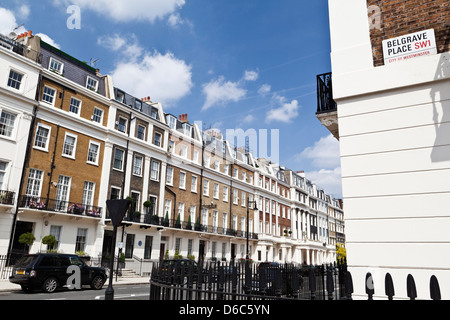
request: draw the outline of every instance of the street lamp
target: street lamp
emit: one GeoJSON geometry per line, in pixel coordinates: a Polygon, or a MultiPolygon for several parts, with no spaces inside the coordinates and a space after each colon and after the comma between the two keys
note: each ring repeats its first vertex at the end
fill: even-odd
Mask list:
{"type": "Polygon", "coordinates": [[[248,196],[247,201],[247,222],[246,245],[246,263],[248,266],[249,260],[249,214],[250,206],[252,203],[254,207],[251,209],[256,210],[258,210],[255,200],[250,201],[250,199],[248,196]]]}

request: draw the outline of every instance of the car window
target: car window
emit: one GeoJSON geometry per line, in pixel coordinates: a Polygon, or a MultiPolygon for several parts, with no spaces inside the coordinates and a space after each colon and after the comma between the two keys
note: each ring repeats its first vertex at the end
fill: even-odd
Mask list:
{"type": "Polygon", "coordinates": [[[36,261],[38,256],[34,255],[29,255],[22,257],[15,265],[15,267],[24,268],[28,267],[35,261],[36,261]]]}
{"type": "Polygon", "coordinates": [[[77,257],[69,257],[70,261],[70,265],[75,265],[80,266],[84,265],[83,260],[82,262],[81,258],[77,257]]]}
{"type": "Polygon", "coordinates": [[[43,256],[39,264],[40,267],[50,267],[55,266],[55,259],[54,261],[53,256],[43,256]]]}
{"type": "Polygon", "coordinates": [[[56,265],[59,267],[68,267],[70,265],[70,261],[69,261],[68,257],[56,257],[56,265]]]}

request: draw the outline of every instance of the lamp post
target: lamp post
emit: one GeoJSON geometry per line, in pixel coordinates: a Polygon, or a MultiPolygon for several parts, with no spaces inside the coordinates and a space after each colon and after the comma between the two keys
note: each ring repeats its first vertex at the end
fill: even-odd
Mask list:
{"type": "Polygon", "coordinates": [[[117,228],[121,223],[125,214],[127,211],[131,203],[131,201],[127,199],[122,199],[118,200],[107,200],[106,202],[108,210],[113,226],[113,236],[111,246],[111,253],[109,285],[105,292],[105,300],[114,300],[114,290],[112,285],[113,279],[114,257],[114,252],[115,252],[117,228]]]}
{"type": "Polygon", "coordinates": [[[258,209],[256,205],[256,201],[254,200],[250,201],[250,199],[248,196],[247,201],[247,223],[246,230],[247,228],[246,237],[246,263],[248,266],[249,260],[249,214],[250,206],[252,203],[254,207],[251,209],[255,210],[259,210],[258,209]]]}

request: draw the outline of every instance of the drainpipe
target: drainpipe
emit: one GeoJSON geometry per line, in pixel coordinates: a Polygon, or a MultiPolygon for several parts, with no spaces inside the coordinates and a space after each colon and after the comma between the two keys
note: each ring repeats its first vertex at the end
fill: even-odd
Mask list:
{"type": "MultiPolygon", "coordinates": [[[[203,183],[204,159],[205,143],[202,136],[202,156],[201,167],[200,184],[200,188],[199,192],[200,198],[200,203],[198,213],[198,217],[200,222],[201,222],[200,217],[201,217],[202,207],[202,201],[203,187],[203,183]]],[[[194,225],[195,227],[196,222],[195,220],[194,225]]]]}
{"type": "Polygon", "coordinates": [[[8,248],[6,265],[9,265],[11,256],[14,238],[16,229],[17,219],[20,203],[20,199],[22,192],[24,184],[27,165],[29,160],[31,150],[33,137],[38,109],[38,102],[40,98],[41,94],[42,80],[42,73],[39,76],[36,95],[35,99],[37,103],[34,107],[32,115],[32,119],[30,125],[25,156],[24,159],[17,198],[15,207],[15,211],[13,217],[8,248]]]}
{"type": "Polygon", "coordinates": [[[51,166],[49,176],[49,181],[48,186],[46,203],[45,208],[48,208],[50,193],[50,188],[51,188],[53,172],[55,168],[55,161],[56,149],[59,135],[60,125],[57,125],[57,130],[53,153],[51,166]]]}

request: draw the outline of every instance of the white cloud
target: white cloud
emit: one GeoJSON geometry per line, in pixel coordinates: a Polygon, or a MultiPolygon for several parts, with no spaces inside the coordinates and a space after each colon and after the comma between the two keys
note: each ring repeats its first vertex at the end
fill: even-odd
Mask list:
{"type": "Polygon", "coordinates": [[[295,156],[295,161],[300,163],[304,166],[305,162],[309,162],[310,166],[318,170],[311,170],[305,173],[306,177],[313,182],[319,187],[324,189],[327,194],[331,194],[338,198],[342,198],[342,186],[340,162],[340,157],[339,142],[330,134],[329,136],[323,137],[314,143],[314,145],[306,148],[301,152],[295,156]]]}
{"type": "Polygon", "coordinates": [[[203,93],[206,97],[206,100],[201,110],[206,110],[214,106],[223,104],[231,101],[236,102],[240,101],[246,95],[247,91],[240,87],[242,83],[238,82],[225,81],[224,77],[220,76],[218,79],[212,80],[208,83],[203,85],[203,93]]]}
{"type": "MultiPolygon", "coordinates": [[[[7,9],[3,8],[0,7],[0,33],[7,36],[18,26],[15,15],[13,12],[7,9]]],[[[20,27],[15,31],[17,35],[26,31],[25,27],[20,27]]]]}
{"type": "Polygon", "coordinates": [[[255,81],[257,80],[259,76],[258,72],[254,71],[250,71],[246,70],[244,76],[244,80],[247,81],[255,81]]]}
{"type": "Polygon", "coordinates": [[[342,186],[341,173],[341,169],[342,168],[338,167],[333,169],[323,169],[316,171],[305,172],[306,178],[313,182],[318,187],[324,190],[326,194],[332,195],[336,198],[342,198],[342,186]]]}
{"type": "Polygon", "coordinates": [[[30,9],[28,5],[24,4],[18,8],[18,17],[22,19],[27,19],[29,16],[31,10],[30,9]]]}
{"type": "Polygon", "coordinates": [[[38,36],[45,42],[58,49],[60,49],[61,48],[59,44],[55,42],[52,38],[47,35],[42,33],[39,33],[35,35],[38,36]]]}
{"type": "Polygon", "coordinates": [[[77,5],[82,9],[86,9],[91,10],[101,15],[107,16],[119,22],[146,21],[153,22],[158,19],[162,19],[184,6],[186,0],[130,0],[126,1],[122,0],[98,0],[94,1],[90,0],[54,0],[58,4],[67,6],[69,4],[77,5]]]}
{"type": "Polygon", "coordinates": [[[277,121],[282,122],[289,123],[299,115],[298,111],[299,107],[298,102],[297,100],[293,100],[290,102],[284,102],[285,98],[282,98],[281,106],[277,108],[269,110],[266,115],[266,122],[269,123],[273,121],[277,121]]]}
{"type": "Polygon", "coordinates": [[[115,52],[119,52],[129,59],[136,59],[143,54],[144,50],[139,44],[136,35],[132,34],[128,36],[122,36],[118,34],[115,34],[111,36],[102,37],[98,38],[97,43],[102,46],[115,52]]]}
{"type": "Polygon", "coordinates": [[[243,123],[252,123],[250,122],[254,121],[255,117],[251,114],[248,115],[244,118],[242,120],[243,123]]]}
{"type": "Polygon", "coordinates": [[[119,87],[133,95],[138,97],[145,96],[151,96],[152,100],[163,103],[166,107],[172,104],[188,94],[193,86],[192,79],[191,66],[186,64],[186,62],[175,57],[173,53],[169,52],[162,54],[156,51],[152,53],[147,53],[138,60],[126,60],[118,63],[115,68],[111,73],[115,86],[119,87]]]}
{"type": "Polygon", "coordinates": [[[271,89],[271,85],[267,84],[263,84],[258,90],[258,94],[262,95],[263,96],[264,96],[269,93],[270,93],[271,89]]]}
{"type": "Polygon", "coordinates": [[[338,140],[335,139],[333,135],[330,135],[323,137],[318,141],[316,141],[312,147],[307,147],[300,153],[295,156],[296,160],[300,162],[305,159],[310,161],[313,166],[317,168],[326,168],[328,169],[333,168],[340,167],[340,148],[338,140]]]}

